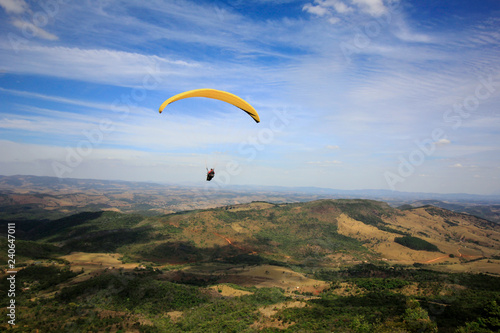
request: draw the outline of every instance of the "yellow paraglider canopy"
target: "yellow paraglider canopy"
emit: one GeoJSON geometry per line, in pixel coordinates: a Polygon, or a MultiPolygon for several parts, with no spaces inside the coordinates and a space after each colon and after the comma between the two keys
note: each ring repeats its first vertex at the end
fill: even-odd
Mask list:
{"type": "Polygon", "coordinates": [[[233,105],[239,108],[244,111],[248,114],[258,123],[260,122],[260,118],[256,110],[247,102],[241,98],[235,95],[228,92],[223,91],[214,89],[196,89],[181,93],[171,97],[161,104],[159,111],[161,113],[165,107],[169,104],[182,99],[193,97],[202,97],[215,99],[223,101],[233,105]]]}

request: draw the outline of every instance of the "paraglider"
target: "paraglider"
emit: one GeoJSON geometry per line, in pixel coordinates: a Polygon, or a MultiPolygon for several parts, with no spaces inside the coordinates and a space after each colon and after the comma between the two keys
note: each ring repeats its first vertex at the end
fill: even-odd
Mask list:
{"type": "Polygon", "coordinates": [[[160,114],[167,105],[176,101],[187,98],[196,97],[202,97],[214,99],[226,102],[235,106],[239,108],[248,114],[258,123],[260,122],[260,118],[256,110],[247,102],[241,98],[231,93],[219,90],[205,88],[207,89],[197,89],[184,92],[171,97],[162,103],[159,109],[160,114]]]}
{"type": "Polygon", "coordinates": [[[207,173],[207,179],[205,180],[209,181],[213,180],[212,179],[215,175],[214,169],[212,167],[207,173]]]}
{"type": "MultiPolygon", "coordinates": [[[[160,114],[169,104],[186,98],[197,97],[202,97],[214,99],[226,102],[235,106],[239,108],[245,112],[249,115],[258,123],[260,122],[260,118],[256,110],[247,102],[241,98],[231,93],[219,90],[206,88],[204,89],[197,89],[184,92],[173,96],[163,102],[159,109],[160,114]]],[[[207,176],[206,180],[211,181],[215,175],[214,169],[212,167],[209,171],[207,167],[207,176]]]]}

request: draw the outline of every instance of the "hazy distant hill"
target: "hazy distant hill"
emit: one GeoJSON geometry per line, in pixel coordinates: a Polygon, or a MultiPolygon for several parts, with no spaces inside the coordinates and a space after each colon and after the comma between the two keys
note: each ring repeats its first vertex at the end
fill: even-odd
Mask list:
{"type": "Polygon", "coordinates": [[[58,218],[80,212],[108,210],[126,212],[139,211],[143,214],[156,215],[195,209],[203,209],[250,202],[259,200],[276,203],[304,202],[320,199],[369,199],[387,202],[393,207],[408,205],[415,207],[429,204],[458,212],[464,212],[500,223],[500,196],[487,196],[460,194],[409,193],[383,190],[355,190],[351,191],[309,187],[294,188],[271,186],[223,186],[213,182],[206,182],[196,186],[167,185],[143,182],[133,182],[29,176],[19,175],[15,176],[0,176],[0,219],[58,218]]]}
{"type": "Polygon", "coordinates": [[[462,202],[445,202],[438,200],[419,200],[419,201],[410,202],[409,206],[414,207],[418,207],[425,206],[429,205],[442,208],[453,211],[465,213],[476,216],[498,223],[500,223],[500,204],[482,204],[462,202]]]}

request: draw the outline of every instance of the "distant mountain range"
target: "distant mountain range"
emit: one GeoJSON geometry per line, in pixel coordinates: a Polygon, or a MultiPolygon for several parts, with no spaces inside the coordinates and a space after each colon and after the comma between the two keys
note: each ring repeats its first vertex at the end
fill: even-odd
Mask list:
{"type": "Polygon", "coordinates": [[[413,207],[431,205],[458,212],[463,212],[500,223],[500,195],[448,194],[403,192],[384,190],[342,190],[313,187],[247,186],[236,185],[219,186],[215,183],[207,183],[207,187],[145,182],[137,182],[105,180],[46,177],[24,175],[0,176],[0,205],[2,209],[1,218],[22,218],[28,214],[32,216],[46,216],[50,212],[52,219],[74,213],[86,211],[111,210],[127,212],[138,211],[159,214],[195,209],[203,209],[262,200],[275,203],[300,202],[322,199],[367,199],[383,201],[394,207],[404,206],[413,207]]]}

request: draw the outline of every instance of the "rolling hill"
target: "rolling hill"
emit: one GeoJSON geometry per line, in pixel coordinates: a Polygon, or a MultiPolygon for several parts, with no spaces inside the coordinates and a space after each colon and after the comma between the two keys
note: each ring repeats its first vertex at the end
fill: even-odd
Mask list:
{"type": "MultiPolygon", "coordinates": [[[[112,211],[83,212],[60,218],[16,221],[16,288],[17,320],[28,330],[58,331],[163,332],[322,332],[327,331],[360,332],[451,332],[464,325],[485,325],[484,318],[495,321],[495,300],[500,301],[500,230],[497,224],[477,217],[432,206],[398,209],[379,201],[355,199],[327,200],[293,203],[272,203],[261,201],[154,216],[112,211]]],[[[8,288],[4,270],[1,286],[8,288]]],[[[6,249],[6,238],[0,238],[1,247],[6,249]]],[[[7,294],[1,294],[2,301],[8,302],[7,294]]],[[[0,313],[6,316],[8,309],[3,308],[0,313]]]]}
{"type": "Polygon", "coordinates": [[[160,263],[207,262],[241,256],[257,262],[278,262],[284,264],[307,264],[312,266],[325,267],[379,260],[402,264],[438,264],[447,269],[499,273],[500,241],[500,227],[495,223],[467,214],[452,212],[441,208],[430,206],[400,210],[379,201],[347,199],[321,200],[303,203],[277,204],[263,202],[255,202],[202,210],[187,211],[159,216],[147,216],[107,211],[82,213],[54,220],[37,220],[18,222],[17,233],[26,240],[50,243],[67,252],[118,252],[130,260],[160,263]],[[411,246],[417,241],[421,247],[411,246]]]}

